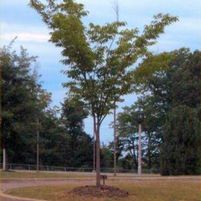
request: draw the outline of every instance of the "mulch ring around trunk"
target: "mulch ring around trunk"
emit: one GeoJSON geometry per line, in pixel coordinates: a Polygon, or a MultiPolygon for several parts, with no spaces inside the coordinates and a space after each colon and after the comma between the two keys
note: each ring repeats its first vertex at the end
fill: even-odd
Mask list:
{"type": "Polygon", "coordinates": [[[101,197],[128,197],[128,192],[120,189],[119,188],[105,185],[103,185],[99,188],[98,188],[95,186],[90,186],[86,185],[88,186],[83,186],[74,188],[70,193],[75,194],[80,196],[84,196],[101,197]]]}

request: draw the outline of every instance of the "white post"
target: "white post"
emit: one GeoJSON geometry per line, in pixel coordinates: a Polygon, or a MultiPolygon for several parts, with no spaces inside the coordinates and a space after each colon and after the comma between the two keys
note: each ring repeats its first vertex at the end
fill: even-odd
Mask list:
{"type": "Polygon", "coordinates": [[[95,133],[96,121],[94,117],[93,120],[93,135],[94,139],[93,146],[93,171],[91,172],[96,172],[96,131],[95,133]]]}
{"type": "Polygon", "coordinates": [[[114,154],[113,152],[114,156],[114,176],[116,176],[116,172],[117,172],[116,168],[117,164],[117,141],[116,126],[116,108],[114,108],[114,154]]]}
{"type": "Polygon", "coordinates": [[[36,132],[37,136],[37,145],[36,150],[37,148],[37,152],[36,156],[37,154],[36,159],[36,171],[39,172],[39,164],[40,166],[39,162],[40,158],[39,160],[40,154],[39,156],[40,152],[39,154],[40,149],[39,151],[40,147],[39,149],[39,137],[40,139],[39,134],[39,119],[37,119],[37,132],[36,130],[37,134],[36,132]]]}
{"type": "Polygon", "coordinates": [[[93,134],[94,139],[93,146],[93,171],[91,172],[96,172],[96,139],[95,130],[93,134]]]}
{"type": "Polygon", "coordinates": [[[3,171],[6,171],[6,150],[7,149],[3,148],[3,171]]]}
{"type": "Polygon", "coordinates": [[[141,128],[141,124],[139,124],[139,129],[138,134],[139,132],[138,148],[138,175],[140,176],[142,172],[142,165],[141,167],[142,163],[142,152],[141,139],[141,135],[142,129],[141,128]]]}

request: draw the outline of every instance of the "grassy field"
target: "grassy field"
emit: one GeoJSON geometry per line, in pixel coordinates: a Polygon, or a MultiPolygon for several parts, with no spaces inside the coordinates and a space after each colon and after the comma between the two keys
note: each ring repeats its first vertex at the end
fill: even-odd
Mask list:
{"type": "MultiPolygon", "coordinates": [[[[120,181],[108,181],[106,184],[116,186],[129,192],[129,197],[125,198],[100,198],[84,197],[70,194],[70,191],[79,184],[70,184],[59,186],[53,186],[33,187],[29,187],[18,189],[14,189],[7,192],[12,195],[49,200],[50,201],[110,201],[201,201],[201,182],[196,182],[192,180],[186,180],[182,181],[177,179],[173,180],[165,179],[167,180],[157,180],[151,179],[153,180],[139,181],[135,182],[135,181],[124,180],[120,181]]],[[[80,182],[79,185],[83,185],[80,182]]]]}
{"type": "Polygon", "coordinates": [[[89,175],[81,174],[74,172],[59,173],[49,172],[38,172],[38,173],[35,171],[26,171],[28,172],[14,171],[8,172],[0,171],[0,179],[20,179],[27,178],[72,178],[77,177],[75,178],[84,177],[89,177],[89,175]]]}
{"type": "MultiPolygon", "coordinates": [[[[11,171],[5,172],[0,170],[0,179],[8,179],[33,178],[68,178],[91,177],[95,177],[95,173],[83,172],[54,172],[48,171],[50,172],[44,171],[39,171],[38,173],[35,171],[19,171],[21,170],[15,171],[11,171]]],[[[118,176],[121,177],[127,177],[129,178],[135,174],[129,173],[119,173],[118,176]]],[[[156,177],[160,175],[153,174],[149,174],[145,176],[148,177],[156,177]]],[[[113,173],[103,173],[111,177],[113,177],[113,173]]],[[[135,176],[137,176],[136,174],[135,176]]]]}

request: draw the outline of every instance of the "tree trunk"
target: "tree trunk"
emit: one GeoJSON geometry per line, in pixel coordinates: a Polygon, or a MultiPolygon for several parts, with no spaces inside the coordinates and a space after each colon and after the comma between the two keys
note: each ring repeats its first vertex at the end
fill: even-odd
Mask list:
{"type": "Polygon", "coordinates": [[[135,144],[135,138],[132,139],[134,140],[131,140],[132,145],[133,149],[133,153],[130,155],[133,156],[133,165],[136,169],[138,165],[137,157],[138,153],[137,146],[135,144]],[[137,152],[137,156],[136,154],[137,152]]]}
{"type": "Polygon", "coordinates": [[[100,183],[100,126],[98,122],[97,123],[95,127],[96,137],[96,187],[99,188],[100,188],[101,184],[100,183]]]}
{"type": "Polygon", "coordinates": [[[152,135],[148,134],[148,153],[147,151],[148,159],[148,165],[149,171],[152,167],[152,163],[151,150],[151,136],[152,135]]]}

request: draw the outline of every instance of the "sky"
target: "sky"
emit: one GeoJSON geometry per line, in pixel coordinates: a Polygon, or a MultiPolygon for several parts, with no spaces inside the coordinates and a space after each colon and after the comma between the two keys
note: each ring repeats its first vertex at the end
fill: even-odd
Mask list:
{"type": "MultiPolygon", "coordinates": [[[[30,55],[38,56],[37,63],[38,71],[41,76],[40,80],[44,88],[48,91],[52,93],[52,105],[60,106],[65,96],[66,90],[62,87],[62,83],[67,81],[67,78],[60,72],[66,68],[60,61],[62,57],[60,53],[62,49],[55,47],[53,43],[48,42],[50,31],[42,21],[37,12],[28,6],[29,0],[0,0],[0,46],[7,45],[16,36],[18,37],[13,46],[13,49],[19,50],[20,45],[27,49],[30,55]]],[[[168,13],[179,18],[179,22],[169,26],[165,29],[165,33],[158,38],[158,43],[151,48],[153,52],[158,53],[165,51],[170,51],[184,47],[190,48],[193,51],[201,48],[201,0],[142,0],[138,1],[134,0],[118,0],[119,10],[119,17],[121,21],[126,21],[128,29],[137,27],[141,30],[143,30],[144,25],[149,23],[152,19],[153,15],[160,13],[168,13]]],[[[114,10],[117,0],[77,0],[77,2],[83,3],[89,14],[84,20],[85,24],[92,23],[103,24],[114,21],[116,18],[114,10]]],[[[108,126],[112,121],[112,115],[109,115],[104,121],[101,130],[101,142],[106,143],[113,140],[113,130],[108,126]]],[[[128,106],[134,103],[137,95],[133,94],[124,97],[125,101],[122,103],[118,104],[118,112],[121,112],[123,106],[128,106]]],[[[85,120],[85,128],[86,132],[92,135],[92,121],[90,117],[85,120]]]]}

